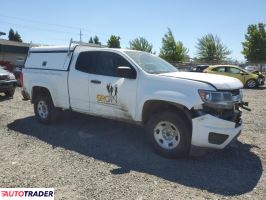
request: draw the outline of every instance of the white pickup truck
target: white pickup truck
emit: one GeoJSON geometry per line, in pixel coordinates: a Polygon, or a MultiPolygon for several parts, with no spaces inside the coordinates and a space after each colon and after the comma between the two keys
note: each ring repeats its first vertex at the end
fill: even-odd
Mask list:
{"type": "Polygon", "coordinates": [[[246,104],[242,101],[242,83],[234,78],[218,75],[188,72],[179,72],[175,67],[156,56],[143,52],[124,49],[96,48],[79,45],[73,45],[69,47],[35,47],[30,49],[23,71],[23,87],[34,105],[35,116],[39,121],[46,124],[56,120],[61,110],[71,110],[92,115],[137,123],[145,126],[152,144],[156,151],[167,157],[179,157],[189,154],[191,147],[197,147],[221,149],[225,147],[241,133],[242,125],[240,108],[246,104]]]}

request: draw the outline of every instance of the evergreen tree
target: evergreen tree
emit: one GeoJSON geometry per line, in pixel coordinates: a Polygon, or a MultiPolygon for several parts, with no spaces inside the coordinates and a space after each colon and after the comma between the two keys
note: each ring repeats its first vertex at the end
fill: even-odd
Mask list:
{"type": "Polygon", "coordinates": [[[15,33],[13,29],[11,28],[10,27],[8,38],[10,39],[8,40],[15,41],[15,33]]]}
{"type": "Polygon", "coordinates": [[[101,44],[99,40],[98,36],[95,35],[94,39],[93,37],[93,43],[96,44],[100,45],[101,44]]]}
{"type": "Polygon", "coordinates": [[[93,42],[93,38],[91,37],[90,37],[89,42],[91,44],[95,43],[93,42]]]}
{"type": "Polygon", "coordinates": [[[16,31],[14,36],[15,40],[13,41],[22,42],[22,40],[20,34],[16,31]]]}
{"type": "Polygon", "coordinates": [[[14,30],[12,28],[9,30],[9,34],[8,37],[10,41],[13,41],[22,42],[22,40],[20,34],[16,31],[15,33],[14,30]]]}

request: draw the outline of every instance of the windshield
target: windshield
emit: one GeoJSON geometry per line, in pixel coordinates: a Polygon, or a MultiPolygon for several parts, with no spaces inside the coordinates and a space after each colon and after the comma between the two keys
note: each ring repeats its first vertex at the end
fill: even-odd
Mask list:
{"type": "Polygon", "coordinates": [[[125,51],[125,53],[139,65],[142,69],[148,73],[155,74],[165,73],[172,72],[177,72],[178,70],[172,65],[160,58],[156,56],[145,52],[129,51],[125,51]]]}
{"type": "Polygon", "coordinates": [[[250,72],[244,69],[240,69],[243,71],[248,74],[250,74],[250,72]]]}

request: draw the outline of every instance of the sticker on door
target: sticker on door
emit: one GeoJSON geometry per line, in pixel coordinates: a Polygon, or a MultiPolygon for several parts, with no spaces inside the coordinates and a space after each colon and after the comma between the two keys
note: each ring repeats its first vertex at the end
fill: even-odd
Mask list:
{"type": "Polygon", "coordinates": [[[106,86],[106,87],[108,94],[108,95],[97,94],[96,97],[97,102],[111,104],[117,104],[118,90],[118,89],[117,85],[114,85],[114,86],[110,83],[109,82],[106,86]]]}

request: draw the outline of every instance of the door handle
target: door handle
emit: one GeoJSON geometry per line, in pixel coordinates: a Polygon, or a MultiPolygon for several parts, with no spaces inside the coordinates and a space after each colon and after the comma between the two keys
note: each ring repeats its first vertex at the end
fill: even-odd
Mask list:
{"type": "Polygon", "coordinates": [[[101,84],[101,81],[97,80],[91,80],[91,83],[97,84],[101,84]]]}

